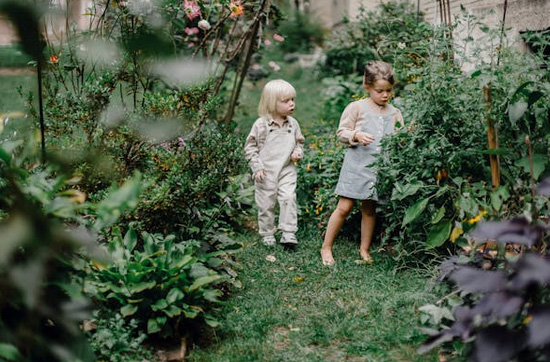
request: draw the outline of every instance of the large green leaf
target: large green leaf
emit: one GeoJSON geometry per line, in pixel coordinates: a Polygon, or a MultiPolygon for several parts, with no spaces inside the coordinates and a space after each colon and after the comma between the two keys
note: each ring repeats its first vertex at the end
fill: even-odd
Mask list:
{"type": "Polygon", "coordinates": [[[18,349],[14,346],[10,344],[4,343],[0,343],[0,357],[9,361],[16,361],[20,360],[20,355],[18,349]]]}
{"type": "Polygon", "coordinates": [[[202,277],[196,279],[193,284],[189,287],[189,291],[193,291],[205,285],[210,284],[222,278],[220,275],[211,275],[202,277]]]}
{"type": "Polygon", "coordinates": [[[7,152],[4,148],[0,147],[0,160],[2,160],[6,165],[10,165],[11,161],[11,154],[7,152]]]}
{"type": "Polygon", "coordinates": [[[184,314],[186,318],[190,319],[194,319],[195,318],[202,312],[203,312],[202,308],[201,308],[197,306],[186,306],[186,307],[183,311],[184,314]]]}
{"type": "Polygon", "coordinates": [[[444,206],[441,206],[438,210],[432,217],[431,223],[434,224],[438,223],[444,216],[445,214],[445,210],[446,210],[444,206]]]}
{"type": "MultiPolygon", "coordinates": [[[[545,171],[547,159],[544,155],[538,154],[533,154],[533,176],[535,180],[538,180],[541,174],[545,171]]],[[[516,166],[523,168],[524,172],[530,175],[530,162],[529,157],[525,157],[516,161],[516,166]]]]}
{"type": "Polygon", "coordinates": [[[144,282],[135,284],[131,284],[129,287],[129,290],[133,293],[139,293],[143,291],[148,289],[152,289],[157,285],[156,281],[150,281],[148,282],[144,282]]]}
{"type": "Polygon", "coordinates": [[[169,304],[168,304],[167,300],[163,299],[160,299],[155,302],[155,303],[151,305],[151,309],[154,311],[158,311],[167,308],[169,304]]]}
{"type": "Polygon", "coordinates": [[[452,223],[450,219],[444,219],[440,221],[440,222],[433,226],[428,235],[426,246],[428,249],[437,247],[442,245],[450,236],[452,223]]]}
{"type": "Polygon", "coordinates": [[[148,320],[147,327],[147,332],[148,334],[152,334],[156,333],[160,331],[160,327],[156,319],[154,318],[152,318],[148,320]]]}
{"type": "Polygon", "coordinates": [[[174,303],[179,300],[183,299],[184,295],[183,291],[177,288],[172,288],[168,293],[166,299],[168,302],[169,303],[174,303]]]}
{"type": "Polygon", "coordinates": [[[173,305],[170,305],[166,310],[165,308],[164,312],[168,317],[172,318],[181,314],[182,312],[183,311],[179,308],[173,305]]]}
{"type": "Polygon", "coordinates": [[[219,297],[220,297],[224,294],[218,289],[214,289],[212,290],[208,290],[203,293],[204,299],[205,299],[212,302],[219,302],[219,297]]]}
{"type": "Polygon", "coordinates": [[[397,182],[392,193],[391,200],[402,200],[407,197],[411,196],[417,193],[424,185],[421,183],[408,183],[403,185],[398,183],[397,182]]]}
{"type": "Polygon", "coordinates": [[[418,201],[413,205],[406,210],[404,218],[402,224],[403,227],[418,218],[424,210],[428,204],[429,200],[429,198],[425,198],[418,201]]]}
{"type": "Polygon", "coordinates": [[[121,314],[125,317],[133,315],[138,310],[138,306],[134,304],[128,304],[126,305],[120,309],[121,314]]]}
{"type": "Polygon", "coordinates": [[[519,101],[512,104],[510,104],[508,112],[509,112],[509,116],[511,123],[515,124],[524,114],[527,111],[528,107],[528,103],[524,101],[519,101]]]}
{"type": "Polygon", "coordinates": [[[123,240],[124,244],[125,247],[128,253],[131,253],[135,247],[137,243],[137,234],[134,229],[131,226],[126,233],[123,240]]]}
{"type": "Polygon", "coordinates": [[[508,187],[504,186],[499,186],[498,188],[494,190],[491,194],[491,204],[494,209],[495,210],[499,211],[501,208],[505,200],[507,200],[510,196],[508,189],[508,187]]]}
{"type": "Polygon", "coordinates": [[[219,326],[220,324],[220,322],[219,322],[213,317],[209,315],[206,315],[204,319],[206,324],[211,327],[215,328],[219,326]]]}

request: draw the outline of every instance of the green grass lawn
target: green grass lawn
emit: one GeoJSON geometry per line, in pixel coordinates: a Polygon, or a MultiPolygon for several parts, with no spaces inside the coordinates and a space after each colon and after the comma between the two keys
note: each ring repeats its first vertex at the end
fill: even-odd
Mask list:
{"type": "Polygon", "coordinates": [[[2,85],[0,88],[0,115],[12,112],[20,112],[27,113],[28,109],[26,105],[26,97],[32,92],[34,101],[36,102],[37,87],[37,80],[36,75],[19,74],[17,75],[0,75],[0,81],[2,85]],[[19,94],[18,89],[22,91],[23,96],[19,94]]]}
{"type": "Polygon", "coordinates": [[[224,309],[223,326],[213,331],[210,342],[197,344],[189,355],[189,362],[300,361],[370,361],[374,362],[407,361],[437,361],[436,353],[419,356],[415,351],[426,337],[418,329],[418,308],[434,299],[425,288],[429,277],[426,272],[408,269],[397,269],[393,261],[386,255],[374,252],[375,264],[371,266],[354,262],[359,258],[357,242],[339,238],[335,245],[336,267],[322,266],[319,254],[321,240],[317,231],[299,233],[300,243],[297,253],[287,253],[280,246],[269,248],[261,244],[255,235],[246,235],[244,242],[245,248],[236,256],[241,266],[239,277],[243,285],[241,289],[234,290],[224,309]],[[273,262],[266,260],[268,254],[277,258],[273,262]]]}
{"type": "Polygon", "coordinates": [[[0,118],[6,115],[15,112],[28,113],[28,108],[26,104],[27,99],[30,93],[36,103],[37,85],[37,78],[33,71],[33,68],[28,65],[30,58],[26,55],[22,51],[18,45],[13,45],[9,46],[0,46],[0,118]]]}
{"type": "Polygon", "coordinates": [[[17,44],[12,45],[0,46],[0,68],[23,68],[28,66],[28,62],[32,59],[21,50],[21,47],[17,44]]]}

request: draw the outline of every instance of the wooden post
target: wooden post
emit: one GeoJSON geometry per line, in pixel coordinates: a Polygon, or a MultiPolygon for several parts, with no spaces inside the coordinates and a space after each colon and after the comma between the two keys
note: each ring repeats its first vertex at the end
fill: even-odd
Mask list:
{"type": "MultiPolygon", "coordinates": [[[[486,120],[488,125],[488,129],[487,134],[488,138],[489,150],[498,150],[498,140],[497,129],[495,128],[494,121],[490,116],[490,111],[492,107],[492,94],[491,89],[489,84],[483,88],[485,99],[487,103],[486,120]]],[[[500,184],[499,158],[497,154],[489,154],[490,161],[492,184],[493,188],[497,188],[500,184]]]]}
{"type": "Polygon", "coordinates": [[[255,17],[248,36],[246,49],[240,60],[236,74],[234,85],[226,114],[224,118],[224,124],[230,124],[233,118],[234,113],[239,97],[242,86],[247,73],[254,50],[255,42],[257,42],[257,37],[261,24],[261,23],[266,16],[266,9],[269,9],[270,0],[263,0],[259,7],[255,17]]]}

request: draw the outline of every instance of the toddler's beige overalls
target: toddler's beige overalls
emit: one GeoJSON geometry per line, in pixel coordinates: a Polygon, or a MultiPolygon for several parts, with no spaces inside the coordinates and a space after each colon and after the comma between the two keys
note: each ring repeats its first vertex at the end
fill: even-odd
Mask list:
{"type": "Polygon", "coordinates": [[[297,173],[296,168],[290,158],[296,144],[296,130],[292,126],[291,122],[285,123],[282,127],[268,126],[265,143],[259,153],[259,157],[263,164],[266,177],[261,181],[255,182],[255,199],[258,210],[258,217],[259,235],[264,236],[275,235],[275,214],[277,201],[279,205],[279,219],[278,227],[280,231],[293,233],[297,232],[297,219],[296,188],[297,173]]]}

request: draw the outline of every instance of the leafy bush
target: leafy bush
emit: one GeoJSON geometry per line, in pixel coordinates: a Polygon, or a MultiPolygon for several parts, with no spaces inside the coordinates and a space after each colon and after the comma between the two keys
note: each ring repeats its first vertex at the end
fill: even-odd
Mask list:
{"type": "Polygon", "coordinates": [[[132,318],[128,323],[120,314],[116,313],[109,315],[102,315],[97,311],[95,311],[92,320],[87,323],[94,323],[92,330],[88,332],[90,344],[98,359],[107,362],[133,362],[139,360],[152,360],[153,355],[143,344],[147,337],[146,333],[140,332],[138,328],[138,324],[136,320],[132,318]]]}
{"type": "MultiPolygon", "coordinates": [[[[144,229],[152,232],[175,233],[185,238],[195,235],[203,234],[210,230],[228,228],[229,218],[235,207],[246,213],[246,204],[231,203],[232,198],[239,199],[240,189],[234,189],[232,185],[239,186],[244,184],[244,180],[239,180],[236,176],[244,173],[246,168],[242,148],[242,141],[227,129],[215,127],[203,127],[188,139],[181,138],[165,145],[153,148],[149,151],[149,160],[148,164],[154,183],[144,194],[144,202],[138,206],[135,215],[144,229]]],[[[248,201],[249,207],[252,201],[248,201]]]]}
{"type": "Polygon", "coordinates": [[[337,182],[344,154],[344,148],[335,137],[335,128],[319,126],[318,130],[306,132],[304,132],[308,143],[308,149],[305,150],[304,157],[300,162],[297,189],[298,202],[301,218],[305,221],[315,221],[318,227],[324,227],[328,220],[328,216],[334,210],[337,200],[334,190],[337,182]]]}
{"type": "MultiPolygon", "coordinates": [[[[517,217],[506,221],[480,223],[471,234],[473,249],[470,257],[464,255],[452,257],[441,264],[439,281],[453,286],[452,314],[440,311],[449,310],[434,305],[423,310],[439,313],[443,317],[432,321],[441,330],[434,333],[419,350],[422,353],[442,344],[459,339],[466,347],[447,347],[452,353],[469,356],[480,362],[511,361],[545,361],[549,359],[550,335],[547,328],[550,317],[550,308],[548,304],[550,300],[550,263],[543,238],[549,227],[545,219],[517,217]],[[507,249],[510,243],[514,243],[522,251],[519,255],[508,255],[507,249]],[[485,245],[478,249],[479,243],[494,242],[495,253],[491,254],[475,251],[480,250],[488,251],[492,247],[485,245]]],[[[540,195],[550,196],[550,179],[546,179],[539,186],[540,195]]]]}
{"type": "Polygon", "coordinates": [[[200,319],[212,326],[219,324],[213,312],[222,295],[222,291],[212,286],[224,280],[222,276],[207,266],[215,261],[213,256],[208,254],[197,256],[198,243],[190,241],[177,242],[174,236],[165,236],[143,232],[140,239],[131,226],[123,237],[118,228],[114,228],[107,245],[112,261],[105,265],[91,263],[86,280],[85,292],[102,303],[103,308],[115,310],[127,319],[136,319],[141,330],[146,330],[149,335],[154,334],[169,338],[178,337],[190,332],[191,320],[200,319]]]}
{"type": "MultiPolygon", "coordinates": [[[[386,141],[387,154],[380,161],[380,191],[391,196],[382,213],[388,226],[384,241],[391,242],[402,253],[412,253],[441,247],[455,248],[448,240],[460,244],[467,242],[461,235],[469,230],[475,222],[482,218],[491,218],[521,213],[530,207],[529,188],[529,149],[533,151],[534,177],[537,181],[547,168],[548,149],[545,145],[549,137],[544,130],[547,124],[548,102],[542,101],[550,94],[545,76],[539,68],[537,58],[527,54],[521,54],[509,48],[500,48],[500,64],[486,63],[482,59],[495,59],[481,56],[467,38],[466,45],[455,49],[470,49],[476,61],[477,70],[467,73],[461,70],[461,62],[475,61],[459,51],[452,60],[447,57],[449,46],[444,37],[439,37],[430,42],[434,52],[430,58],[420,62],[420,66],[410,69],[416,78],[403,89],[400,107],[404,113],[406,127],[386,141]],[[490,186],[491,175],[488,155],[498,155],[500,160],[501,187],[490,186]],[[487,150],[487,125],[489,119],[498,127],[499,150],[487,150]],[[529,134],[530,146],[526,146],[524,136],[529,134]]],[[[485,28],[488,39],[494,39],[497,34],[485,28]]]]}
{"type": "Polygon", "coordinates": [[[52,164],[48,168],[32,167],[36,156],[36,137],[20,135],[21,139],[14,137],[9,141],[3,141],[0,150],[0,231],[2,238],[0,249],[0,359],[10,361],[92,361],[93,357],[78,324],[89,315],[90,302],[79,291],[70,277],[76,271],[72,260],[81,248],[94,249],[88,236],[66,223],[79,219],[78,214],[82,207],[80,193],[69,186],[68,177],[52,164]]]}
{"type": "Polygon", "coordinates": [[[299,11],[294,11],[291,19],[288,19],[279,25],[279,30],[286,40],[278,45],[283,53],[306,53],[311,51],[316,46],[321,46],[323,43],[326,31],[321,24],[312,19],[312,17],[299,11]]]}
{"type": "Polygon", "coordinates": [[[390,1],[382,3],[373,11],[368,12],[362,6],[356,19],[346,19],[332,37],[326,52],[326,60],[322,68],[322,73],[326,76],[363,74],[364,66],[370,60],[380,59],[394,64],[398,71],[404,70],[405,66],[426,53],[415,54],[412,50],[417,42],[428,37],[431,32],[429,26],[417,17],[416,11],[411,3],[407,1],[390,1]],[[401,54],[408,54],[407,62],[401,63],[401,54]]]}

